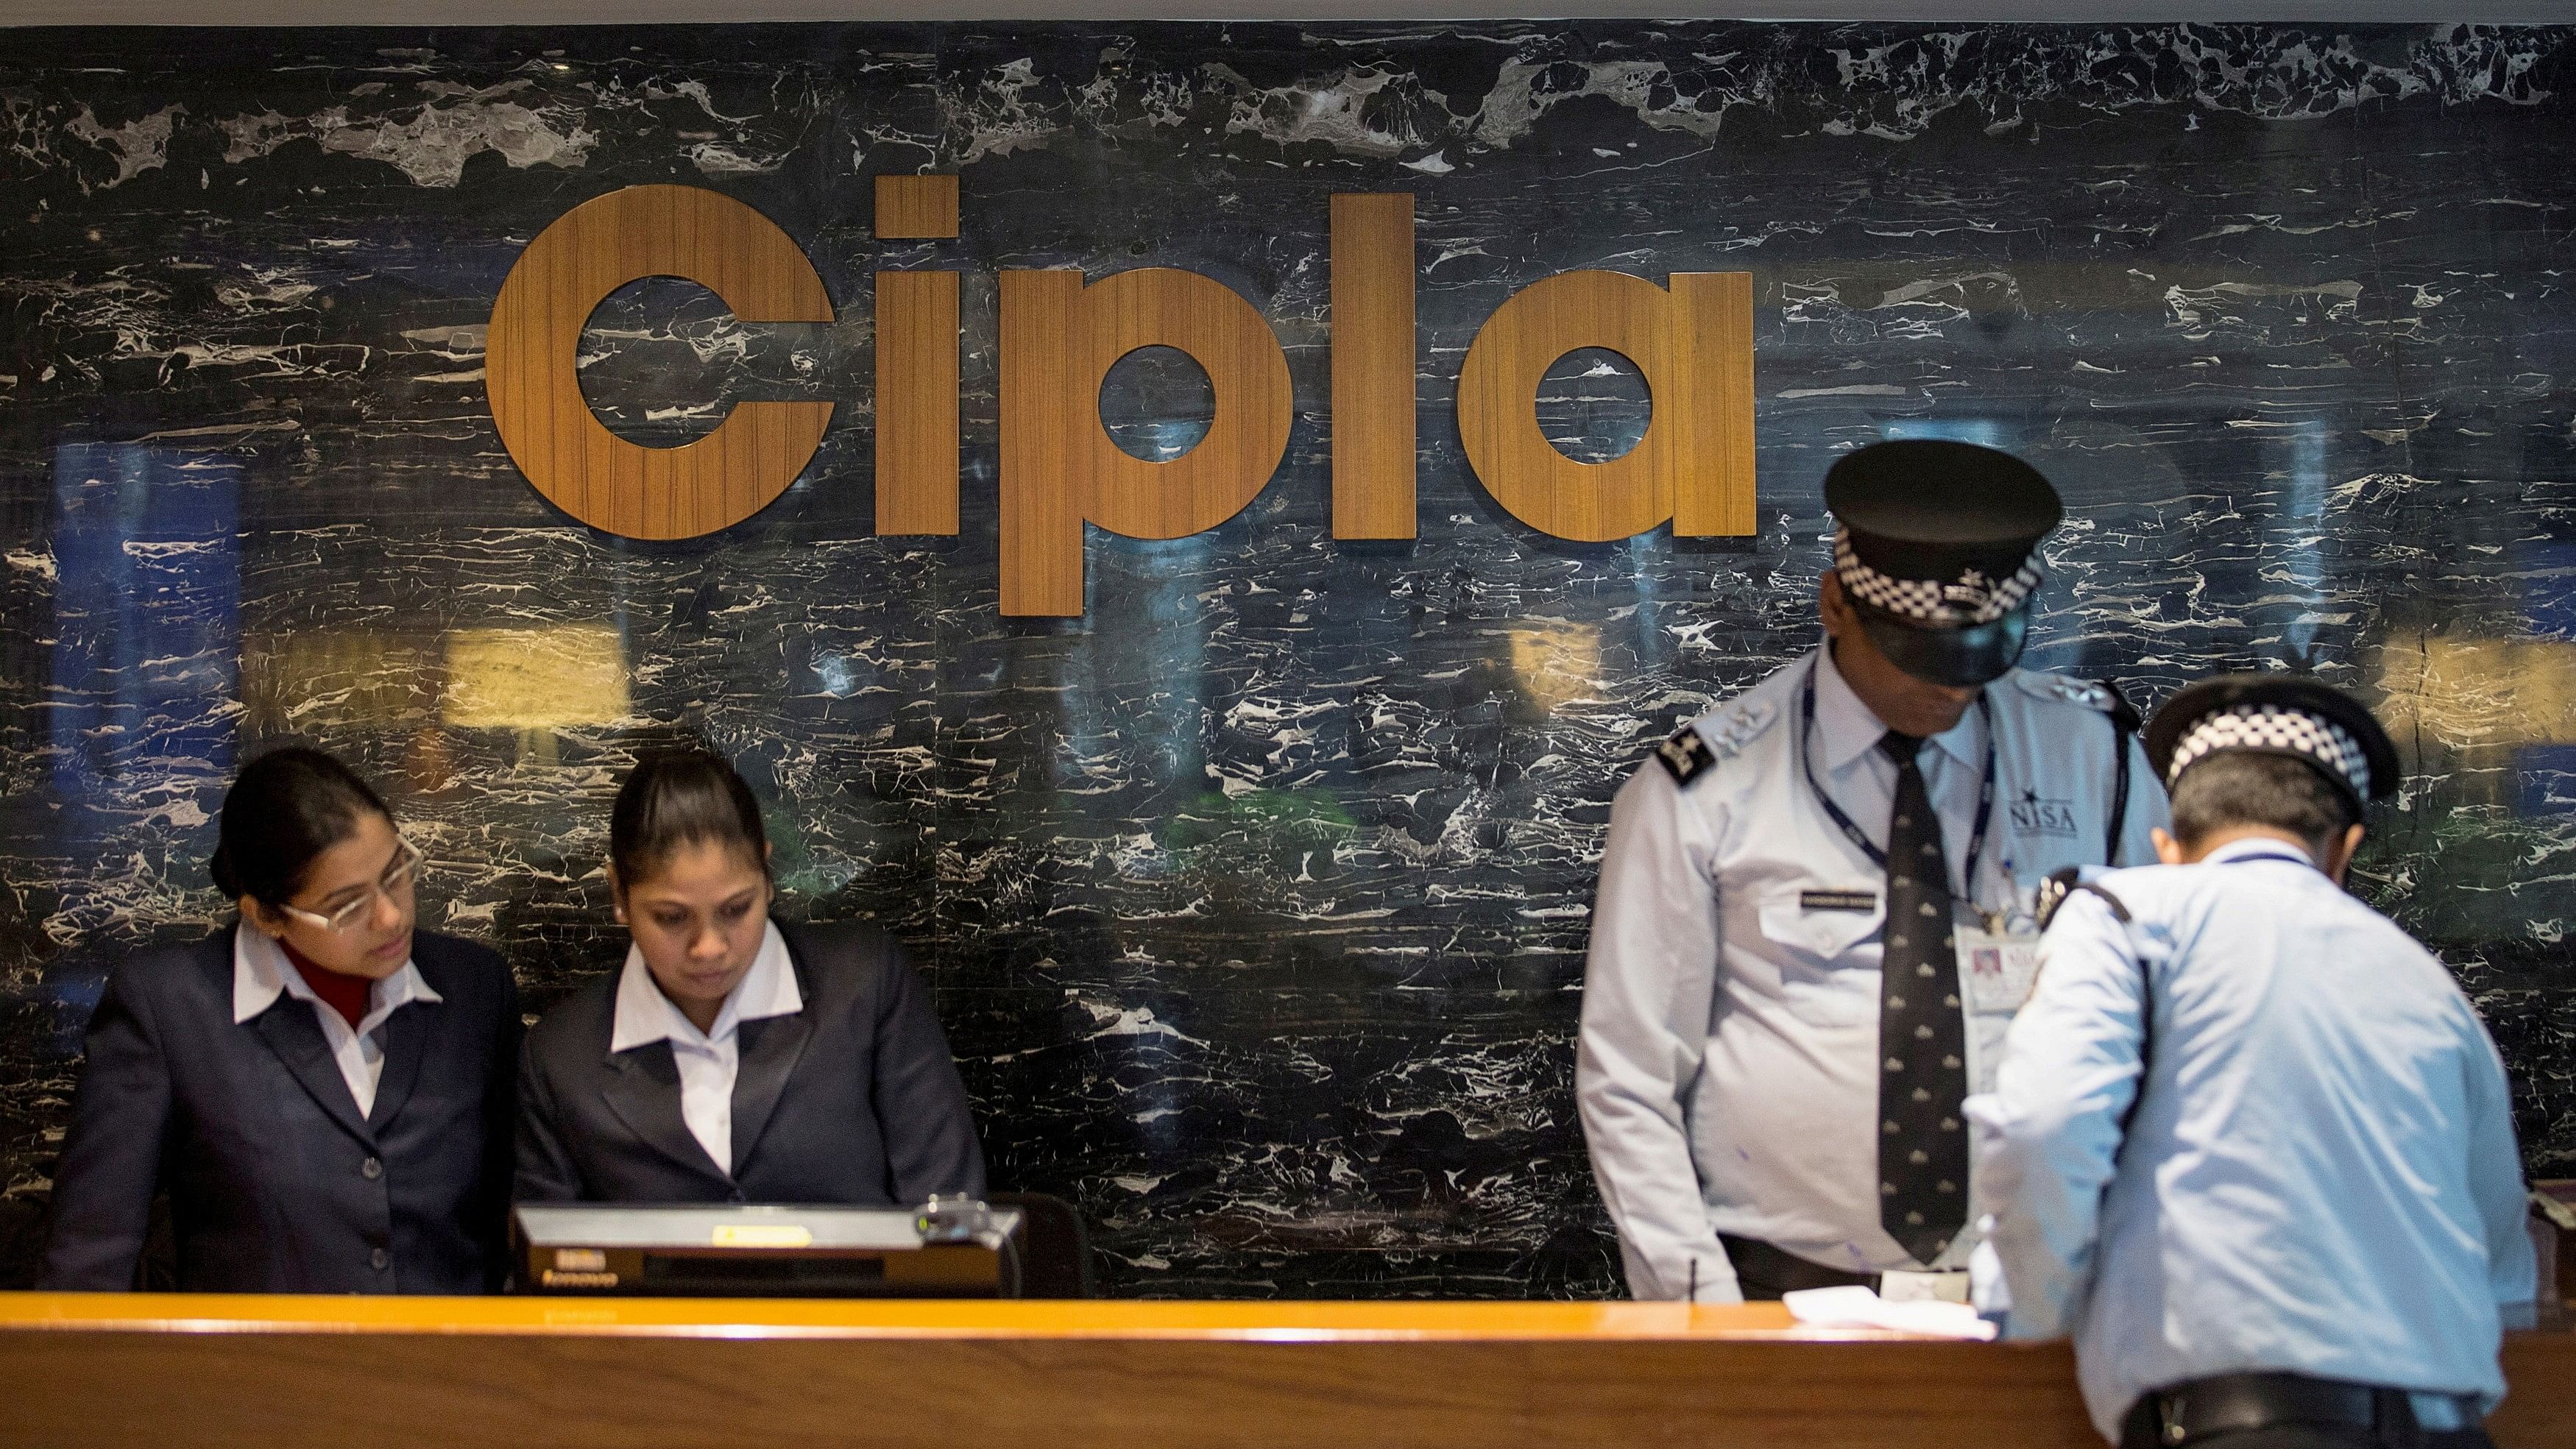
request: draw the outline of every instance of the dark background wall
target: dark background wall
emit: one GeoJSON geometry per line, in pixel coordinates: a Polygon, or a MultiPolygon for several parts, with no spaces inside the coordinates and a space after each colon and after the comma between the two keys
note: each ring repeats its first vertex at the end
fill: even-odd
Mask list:
{"type": "MultiPolygon", "coordinates": [[[[1967,437],[2028,452],[2068,494],[2033,661],[2124,678],[2144,703],[2213,666],[2300,662],[2386,702],[2416,771],[2362,867],[2364,893],[2437,944],[2476,995],[2512,1066],[2534,1171],[2576,1174],[2576,989],[2562,937],[2576,916],[2576,212],[2576,29],[1425,24],[1046,25],[422,32],[7,31],[0,58],[0,1097],[0,1280],[25,1274],[91,1001],[120,951],[205,932],[224,912],[202,874],[222,783],[253,748],[303,737],[359,761],[429,853],[424,922],[500,945],[539,1008],[618,957],[600,870],[608,794],[638,748],[696,737],[731,755],[770,801],[789,913],[877,919],[918,952],[976,1099],[998,1183],[1071,1195],[1100,1227],[1113,1291],[1152,1294],[1606,1294],[1616,1271],[1570,1100],[1571,1036],[1606,800],[1653,739],[1807,647],[1825,528],[1817,482],[1833,454],[1879,434],[1967,437]],[[1172,544],[1094,538],[1088,618],[1036,625],[997,617],[992,476],[997,267],[1202,270],[1258,304],[1289,350],[1300,415],[1281,473],[1233,524],[1172,544]],[[689,545],[621,543],[552,512],[511,469],[485,410],[481,328],[517,249],[578,200],[646,180],[712,186],[761,208],[808,248],[841,311],[835,325],[747,328],[685,283],[630,287],[594,318],[588,388],[619,430],[666,444],[705,430],[732,397],[830,396],[843,411],[802,482],[753,522],[689,545]],[[1741,542],[1568,545],[1502,515],[1463,466],[1452,412],[1455,369],[1478,324],[1518,286],[1571,267],[1755,273],[1762,531],[1741,542]],[[1422,537],[1410,546],[1335,544],[1327,520],[1326,196],[1357,188],[1420,198],[1422,537]],[[924,262],[967,268],[965,531],[953,541],[871,537],[869,274],[924,262]],[[965,177],[960,241],[876,244],[867,177],[937,168],[965,177]]],[[[1577,356],[1546,389],[1546,414],[1571,450],[1617,450],[1645,424],[1643,387],[1607,358],[1577,356]]],[[[1206,408],[1195,372],[1146,355],[1113,374],[1103,404],[1134,448],[1176,449],[1206,408]]]]}

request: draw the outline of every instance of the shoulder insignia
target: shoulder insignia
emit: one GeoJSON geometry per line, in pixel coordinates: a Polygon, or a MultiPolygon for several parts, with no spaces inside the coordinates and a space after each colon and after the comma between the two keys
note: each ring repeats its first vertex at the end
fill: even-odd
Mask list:
{"type": "Polygon", "coordinates": [[[1751,700],[1727,710],[1705,734],[1695,725],[1685,725],[1657,747],[1656,758],[1679,785],[1687,786],[1718,763],[1737,754],[1772,722],[1778,710],[1768,701],[1751,700]]]}
{"type": "Polygon", "coordinates": [[[1712,745],[1720,758],[1732,757],[1764,731],[1777,715],[1776,707],[1766,700],[1749,700],[1731,709],[1717,727],[1712,745]]]}
{"type": "Polygon", "coordinates": [[[2060,675],[2031,673],[2023,676],[2020,681],[2025,691],[2039,698],[2071,704],[2105,713],[2111,713],[2120,697],[2106,686],[2089,681],[2060,675]]]}
{"type": "Polygon", "coordinates": [[[1677,785],[1686,786],[1716,763],[1717,756],[1694,726],[1686,725],[1656,747],[1656,759],[1672,777],[1677,785]]]}

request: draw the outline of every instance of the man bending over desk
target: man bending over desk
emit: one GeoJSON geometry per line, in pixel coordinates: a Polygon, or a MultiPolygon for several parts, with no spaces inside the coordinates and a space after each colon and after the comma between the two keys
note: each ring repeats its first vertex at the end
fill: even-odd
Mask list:
{"type": "Polygon", "coordinates": [[[1971,1262],[1978,1306],[2013,1339],[2074,1334],[2082,1390],[2098,1429],[2126,1449],[2177,1449],[2224,1436],[2225,1449],[2489,1449],[2481,1418],[2502,1396],[2499,1306],[2533,1298],[2534,1258],[2504,1072],[2480,1021],[2442,963],[2341,887],[2368,800],[2392,793],[2400,770],[2388,737],[2366,709],[2315,679],[2279,675],[2215,678],[2182,691],[2149,724],[2144,743],[2171,792],[2173,831],[2154,833],[2161,865],[2103,873],[2067,897],[2043,938],[2036,991],[2008,1031],[1995,1092],[1968,1101],[1991,1232],[1971,1262]]]}

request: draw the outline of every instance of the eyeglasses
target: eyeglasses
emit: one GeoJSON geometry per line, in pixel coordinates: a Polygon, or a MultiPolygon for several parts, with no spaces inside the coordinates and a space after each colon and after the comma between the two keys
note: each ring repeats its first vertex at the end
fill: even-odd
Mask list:
{"type": "Polygon", "coordinates": [[[378,881],[357,896],[325,914],[282,904],[275,908],[283,914],[334,933],[342,933],[356,925],[372,907],[379,894],[390,899],[411,888],[423,857],[416,847],[398,837],[398,852],[378,881]]]}

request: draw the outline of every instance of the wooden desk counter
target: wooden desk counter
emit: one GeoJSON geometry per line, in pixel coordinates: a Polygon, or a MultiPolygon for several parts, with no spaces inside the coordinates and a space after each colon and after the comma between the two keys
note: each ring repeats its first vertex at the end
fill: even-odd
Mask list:
{"type": "MultiPolygon", "coordinates": [[[[1030,1445],[1051,1449],[1227,1445],[1511,1449],[1582,1445],[2098,1446],[2078,1399],[2065,1346],[1980,1345],[1798,1327],[1778,1305],[1704,1306],[1620,1303],[872,1302],[792,1300],[486,1299],[0,1294],[0,1443],[54,1446],[374,1445],[577,1446],[1030,1445]]],[[[2504,1355],[2515,1392],[2494,1424],[2504,1449],[2576,1449],[2576,1334],[2515,1333],[2504,1355]]]]}

